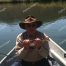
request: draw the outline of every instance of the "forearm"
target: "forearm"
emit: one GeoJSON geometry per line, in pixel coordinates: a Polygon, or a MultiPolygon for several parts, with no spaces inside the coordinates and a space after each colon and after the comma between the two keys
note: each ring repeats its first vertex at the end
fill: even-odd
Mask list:
{"type": "Polygon", "coordinates": [[[28,52],[29,51],[23,48],[25,47],[22,48],[16,52],[17,56],[21,57],[25,57],[28,52]]]}
{"type": "Polygon", "coordinates": [[[42,47],[39,49],[38,48],[39,54],[45,58],[49,55],[49,51],[46,49],[42,47]]]}

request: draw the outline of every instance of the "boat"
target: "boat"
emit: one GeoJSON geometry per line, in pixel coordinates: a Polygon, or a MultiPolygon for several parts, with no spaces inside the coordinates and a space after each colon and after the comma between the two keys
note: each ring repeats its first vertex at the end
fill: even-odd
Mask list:
{"type": "MultiPolygon", "coordinates": [[[[48,41],[50,49],[49,53],[50,51],[50,56],[59,64],[57,65],[53,65],[56,66],[66,66],[66,59],[65,54],[66,56],[66,51],[62,49],[59,45],[50,38],[49,39],[49,43],[48,41]]],[[[10,66],[11,65],[15,62],[16,58],[15,51],[15,47],[7,54],[6,55],[0,62],[0,66],[10,66]],[[13,61],[10,61],[11,60],[13,61]]]]}

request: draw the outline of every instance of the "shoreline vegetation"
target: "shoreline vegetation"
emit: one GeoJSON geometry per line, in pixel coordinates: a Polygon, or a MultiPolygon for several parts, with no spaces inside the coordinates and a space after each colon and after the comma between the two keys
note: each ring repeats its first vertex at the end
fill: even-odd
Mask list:
{"type": "Polygon", "coordinates": [[[66,2],[66,0],[0,0],[0,3],[37,3],[35,2],[41,3],[45,3],[58,2],[66,2]]]}
{"type": "Polygon", "coordinates": [[[3,4],[0,4],[0,21],[4,21],[4,22],[12,22],[12,21],[19,20],[21,21],[24,20],[25,17],[29,15],[32,15],[40,19],[40,20],[42,20],[42,21],[53,21],[53,20],[58,19],[64,16],[66,16],[66,2],[51,2],[51,3],[38,3],[37,1],[36,3],[16,3],[15,5],[14,3],[3,3],[3,4]],[[31,5],[36,4],[34,7],[31,5]],[[37,4],[36,3],[37,3],[37,4]]]}
{"type": "Polygon", "coordinates": [[[39,1],[33,2],[27,2],[17,1],[13,1],[7,0],[9,1],[0,1],[0,4],[31,4],[36,3],[43,4],[47,5],[46,4],[50,5],[54,6],[52,5],[58,6],[56,5],[61,6],[63,5],[61,4],[66,5],[66,1],[61,2],[63,1],[53,2],[55,1],[47,2],[37,2],[39,1]]]}

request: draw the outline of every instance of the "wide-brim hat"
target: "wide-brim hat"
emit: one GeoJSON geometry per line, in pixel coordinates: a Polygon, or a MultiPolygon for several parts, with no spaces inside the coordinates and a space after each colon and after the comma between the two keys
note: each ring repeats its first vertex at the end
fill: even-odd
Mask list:
{"type": "Polygon", "coordinates": [[[19,23],[20,28],[25,29],[26,29],[26,25],[25,27],[26,24],[29,28],[31,24],[33,28],[34,27],[36,28],[40,27],[42,25],[42,21],[40,21],[34,17],[32,16],[28,16],[23,22],[19,23]]]}

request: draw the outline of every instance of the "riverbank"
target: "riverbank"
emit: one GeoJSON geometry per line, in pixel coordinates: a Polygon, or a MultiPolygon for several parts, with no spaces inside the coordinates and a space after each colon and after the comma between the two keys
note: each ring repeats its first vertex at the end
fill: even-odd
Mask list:
{"type": "Polygon", "coordinates": [[[59,19],[61,17],[66,16],[66,3],[65,2],[63,3],[59,2],[55,3],[54,2],[52,3],[45,3],[47,4],[41,3],[29,3],[31,4],[24,3],[10,4],[11,3],[5,4],[0,4],[0,21],[4,22],[2,21],[7,22],[5,21],[9,22],[17,20],[21,20],[20,21],[24,20],[25,17],[29,15],[32,15],[40,19],[41,20],[46,22],[47,21],[51,21],[55,19],[59,19]]]}

